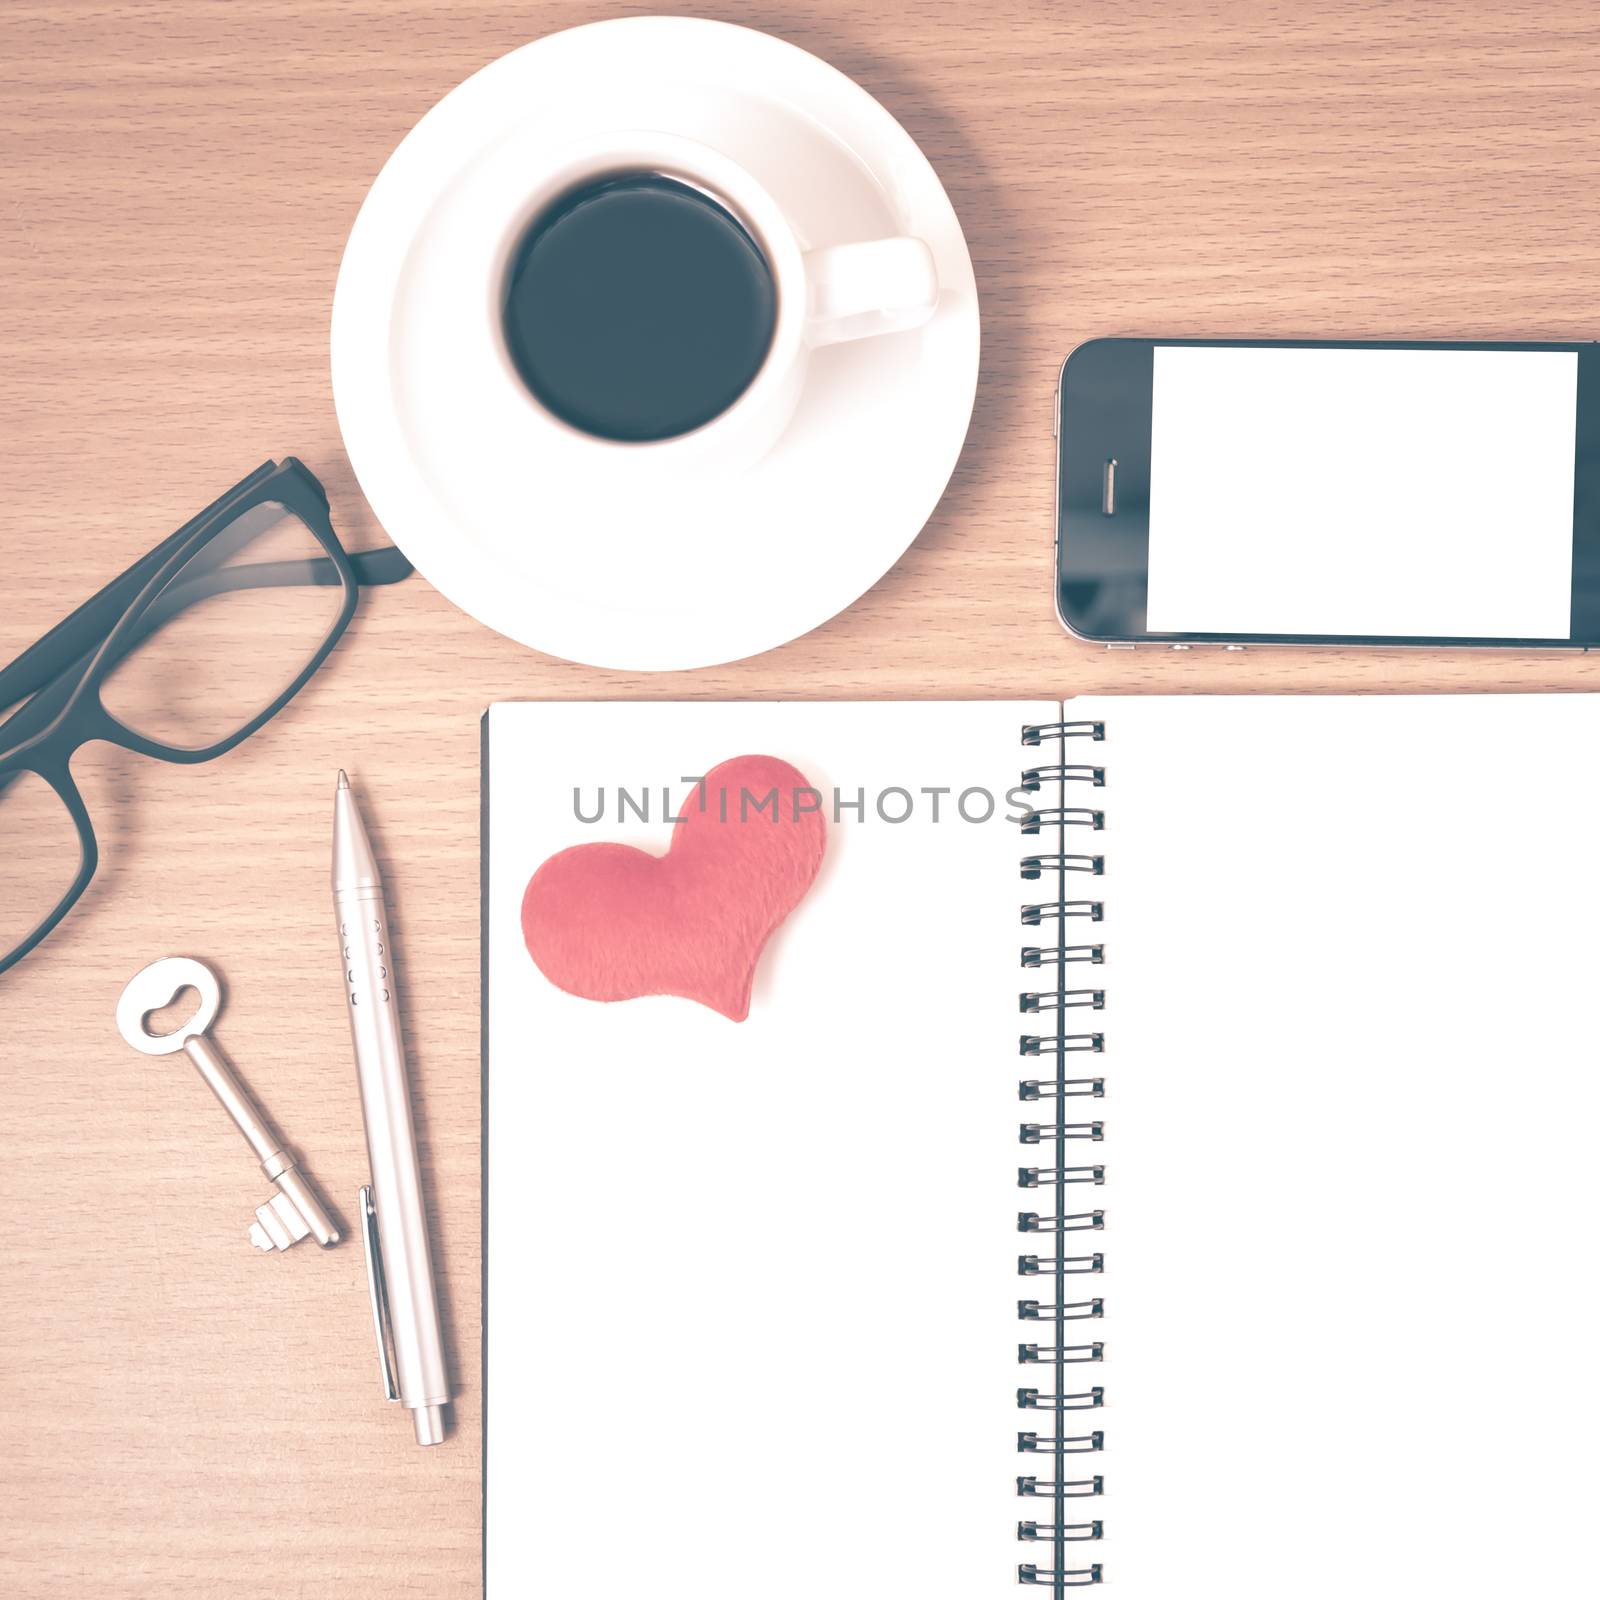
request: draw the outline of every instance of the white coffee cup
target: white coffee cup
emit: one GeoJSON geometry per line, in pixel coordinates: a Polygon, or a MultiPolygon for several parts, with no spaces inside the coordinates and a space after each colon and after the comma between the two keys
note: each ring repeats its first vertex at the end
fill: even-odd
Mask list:
{"type": "Polygon", "coordinates": [[[463,366],[497,391],[491,397],[503,444],[542,431],[576,458],[593,460],[598,483],[632,488],[681,473],[734,472],[750,466],[769,450],[789,423],[802,392],[810,351],[820,346],[916,328],[938,308],[939,286],[933,255],[921,239],[897,236],[807,250],[783,209],[766,188],[740,165],[703,143],[658,131],[626,130],[552,147],[547,138],[512,138],[493,151],[474,175],[469,205],[452,218],[456,259],[475,253],[480,263],[480,318],[457,328],[463,366]],[[731,406],[692,432],[646,442],[619,441],[587,433],[549,411],[524,384],[506,343],[504,316],[508,276],[519,245],[539,215],[571,191],[613,175],[641,170],[676,178],[708,193],[743,223],[766,257],[776,290],[776,314],[769,349],[753,380],[731,406]]]}

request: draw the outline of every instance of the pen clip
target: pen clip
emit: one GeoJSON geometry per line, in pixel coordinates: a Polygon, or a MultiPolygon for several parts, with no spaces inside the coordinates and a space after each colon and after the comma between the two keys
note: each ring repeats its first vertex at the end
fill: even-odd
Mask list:
{"type": "Polygon", "coordinates": [[[358,1207],[374,1329],[385,1396],[388,1401],[396,1401],[400,1398],[390,1349],[389,1314],[376,1214],[370,1184],[359,1189],[358,1207]]]}

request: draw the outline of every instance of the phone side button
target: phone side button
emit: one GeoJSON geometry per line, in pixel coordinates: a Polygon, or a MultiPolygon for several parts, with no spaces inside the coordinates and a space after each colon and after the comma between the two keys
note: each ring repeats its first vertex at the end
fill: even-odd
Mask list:
{"type": "Polygon", "coordinates": [[[1192,649],[1192,645],[1185,643],[1174,643],[1169,645],[1169,649],[1173,651],[1188,651],[1192,649]]]}
{"type": "Polygon", "coordinates": [[[1131,650],[1135,649],[1135,644],[1131,642],[1108,642],[1105,647],[1108,650],[1131,650]]]}
{"type": "Polygon", "coordinates": [[[1247,650],[1247,645],[1236,643],[1224,644],[1224,649],[1229,652],[1243,652],[1247,650]]]}
{"type": "Polygon", "coordinates": [[[1054,396],[1052,419],[1052,437],[1059,439],[1060,415],[1060,388],[1058,383],[1054,396]]]}

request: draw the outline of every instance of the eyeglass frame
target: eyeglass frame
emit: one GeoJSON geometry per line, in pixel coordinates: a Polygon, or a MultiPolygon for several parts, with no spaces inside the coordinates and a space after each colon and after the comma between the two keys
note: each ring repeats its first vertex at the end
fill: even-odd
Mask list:
{"type": "Polygon", "coordinates": [[[0,976],[20,962],[55,930],[85,892],[99,865],[98,844],[87,807],[70,770],[71,759],[84,744],[98,740],[173,764],[194,765],[226,754],[276,716],[324,664],[355,614],[361,584],[397,582],[413,569],[394,548],[351,555],[344,550],[332,525],[328,497],[314,474],[293,456],[280,462],[267,461],[97,593],[0,672],[0,707],[28,698],[0,727],[0,791],[23,772],[33,772],[57,793],[76,829],[82,857],[78,872],[54,908],[14,949],[0,952],[0,976]],[[154,629],[139,630],[171,581],[207,544],[249,512],[264,504],[279,504],[299,518],[326,553],[326,559],[262,563],[232,570],[193,599],[239,587],[282,586],[298,583],[342,587],[339,609],[324,639],[286,688],[240,727],[212,744],[194,748],[168,744],[136,731],[108,710],[99,691],[110,671],[154,629]]]}

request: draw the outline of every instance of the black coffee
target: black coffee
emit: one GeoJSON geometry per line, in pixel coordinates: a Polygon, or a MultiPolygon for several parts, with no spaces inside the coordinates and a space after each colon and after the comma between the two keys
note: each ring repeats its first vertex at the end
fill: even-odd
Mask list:
{"type": "Polygon", "coordinates": [[[700,190],[660,174],[644,172],[614,176],[570,193],[538,216],[516,249],[509,276],[503,319],[510,353],[524,381],[545,407],[574,426],[609,439],[646,442],[683,434],[713,419],[733,403],[756,376],[769,348],[776,315],[776,290],[768,263],[752,236],[731,213],[700,190]]]}

